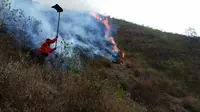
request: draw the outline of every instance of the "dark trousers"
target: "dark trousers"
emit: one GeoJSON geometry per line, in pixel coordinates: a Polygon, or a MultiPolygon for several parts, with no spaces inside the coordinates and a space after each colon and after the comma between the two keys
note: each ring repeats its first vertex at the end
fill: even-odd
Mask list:
{"type": "Polygon", "coordinates": [[[44,65],[45,59],[47,56],[48,58],[48,54],[46,53],[41,53],[43,54],[38,54],[37,58],[37,62],[41,65],[44,65]]]}

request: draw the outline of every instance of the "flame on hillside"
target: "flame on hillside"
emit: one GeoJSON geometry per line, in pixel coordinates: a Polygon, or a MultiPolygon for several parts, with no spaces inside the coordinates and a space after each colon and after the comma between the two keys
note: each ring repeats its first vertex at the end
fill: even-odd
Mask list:
{"type": "MultiPolygon", "coordinates": [[[[113,50],[117,53],[120,53],[121,52],[121,58],[124,58],[125,56],[124,52],[122,52],[120,51],[118,47],[117,46],[117,45],[114,40],[112,36],[111,38],[110,32],[110,28],[108,18],[107,16],[103,18],[99,17],[97,14],[92,11],[89,13],[95,18],[104,24],[104,25],[106,29],[105,36],[107,39],[112,45],[113,50]]],[[[121,61],[120,64],[122,64],[121,61]]]]}

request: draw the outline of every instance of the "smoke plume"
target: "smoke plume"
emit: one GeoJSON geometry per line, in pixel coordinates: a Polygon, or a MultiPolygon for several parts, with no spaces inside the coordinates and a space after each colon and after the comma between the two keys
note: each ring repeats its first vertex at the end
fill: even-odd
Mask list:
{"type": "Polygon", "coordinates": [[[99,2],[95,0],[34,0],[32,1],[37,1],[43,4],[51,5],[58,4],[63,7],[67,10],[71,10],[82,11],[89,11],[91,10],[99,12],[98,11],[98,10],[95,6],[96,2],[99,2]]]}
{"type": "MultiPolygon", "coordinates": [[[[67,51],[65,56],[69,57],[73,56],[74,49],[79,49],[86,54],[92,57],[95,56],[101,56],[106,58],[112,60],[113,50],[109,45],[108,41],[106,40],[105,33],[105,26],[89,14],[89,11],[80,9],[79,11],[75,10],[69,10],[74,8],[70,8],[68,9],[64,9],[64,12],[61,13],[60,27],[59,30],[58,48],[55,53],[63,54],[67,51]],[[66,48],[70,46],[67,50],[66,48]]],[[[21,37],[25,34],[27,35],[27,39],[28,44],[27,45],[34,48],[39,48],[41,42],[47,38],[51,38],[55,37],[56,33],[57,26],[58,14],[50,5],[43,5],[38,2],[32,2],[32,0],[12,0],[11,6],[10,10],[6,9],[0,11],[1,16],[0,19],[4,21],[6,29],[13,34],[14,34],[17,40],[21,40],[21,37]]],[[[75,8],[81,4],[73,4],[75,8]]],[[[68,3],[70,7],[70,2],[68,2],[68,3]]]]}

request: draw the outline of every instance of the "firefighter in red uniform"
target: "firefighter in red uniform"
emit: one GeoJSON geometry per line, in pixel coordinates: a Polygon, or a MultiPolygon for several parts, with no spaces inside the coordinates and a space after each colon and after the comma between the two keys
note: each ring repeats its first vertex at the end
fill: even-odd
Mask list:
{"type": "Polygon", "coordinates": [[[45,58],[51,53],[57,49],[55,48],[51,49],[50,45],[56,42],[58,37],[57,35],[55,38],[51,40],[52,39],[47,38],[46,41],[44,41],[38,51],[39,56],[38,54],[39,58],[38,56],[38,61],[40,64],[44,64],[45,58]]]}

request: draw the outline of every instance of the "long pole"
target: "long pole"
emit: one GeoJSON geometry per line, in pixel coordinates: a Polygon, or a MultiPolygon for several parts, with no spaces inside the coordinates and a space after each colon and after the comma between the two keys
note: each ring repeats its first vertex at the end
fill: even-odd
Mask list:
{"type": "MultiPolygon", "coordinates": [[[[59,29],[60,17],[60,13],[59,11],[58,22],[57,28],[57,32],[56,36],[58,36],[59,29]]],[[[57,42],[56,40],[55,49],[57,46],[57,42]]]]}

